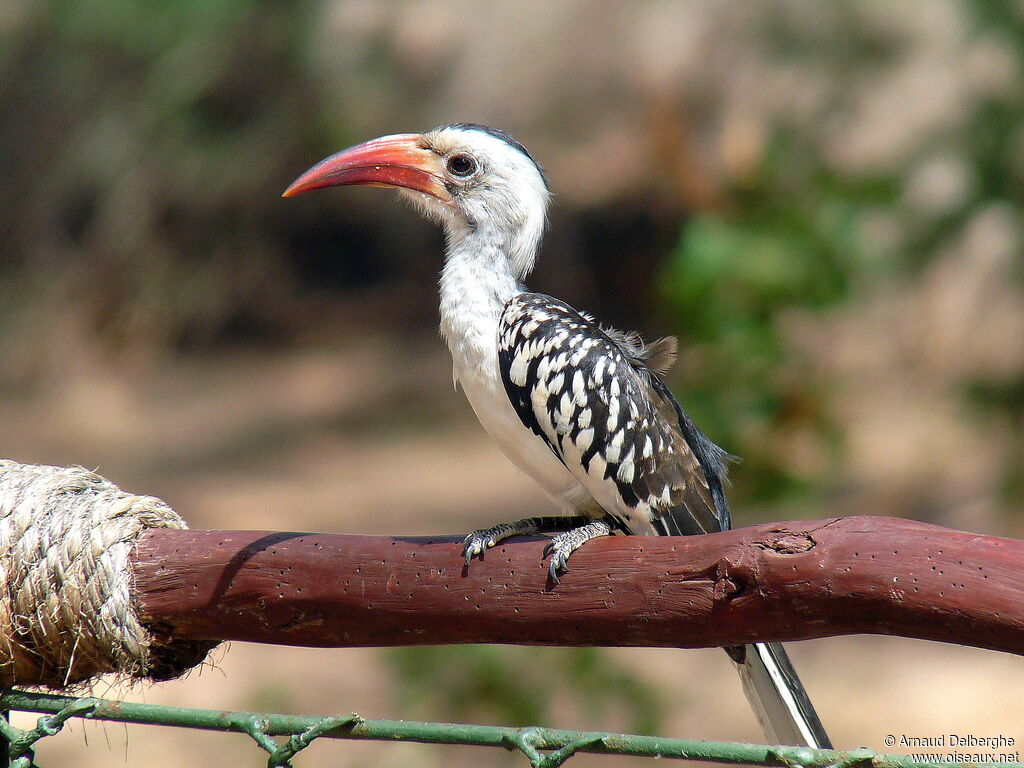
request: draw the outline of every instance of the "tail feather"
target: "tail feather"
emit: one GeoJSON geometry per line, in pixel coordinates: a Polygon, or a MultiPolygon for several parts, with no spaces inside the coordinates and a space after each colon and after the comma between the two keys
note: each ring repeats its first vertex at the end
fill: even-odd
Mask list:
{"type": "Polygon", "coordinates": [[[775,643],[758,643],[726,650],[737,664],[745,694],[756,716],[769,739],[781,744],[827,749],[833,748],[821,722],[782,645],[775,643]]]}

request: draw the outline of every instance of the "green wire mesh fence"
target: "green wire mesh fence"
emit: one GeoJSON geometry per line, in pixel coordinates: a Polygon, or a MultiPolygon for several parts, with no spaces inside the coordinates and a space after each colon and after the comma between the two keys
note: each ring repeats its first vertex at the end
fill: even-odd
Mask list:
{"type": "MultiPolygon", "coordinates": [[[[0,696],[1,709],[44,713],[34,729],[21,729],[0,718],[0,731],[7,743],[7,764],[16,768],[34,767],[34,746],[40,739],[56,735],[70,718],[168,726],[246,734],[268,753],[267,768],[289,768],[292,758],[318,738],[371,740],[493,747],[523,752],[533,768],[556,768],[578,752],[713,762],[723,764],[799,768],[937,768],[968,764],[919,762],[907,756],[877,753],[867,747],[843,751],[678,739],[642,735],[553,729],[538,727],[508,727],[429,722],[365,719],[356,714],[322,717],[196,709],[11,690],[0,696]]],[[[1024,762],[1004,762],[1006,768],[1024,768],[1024,762]]]]}

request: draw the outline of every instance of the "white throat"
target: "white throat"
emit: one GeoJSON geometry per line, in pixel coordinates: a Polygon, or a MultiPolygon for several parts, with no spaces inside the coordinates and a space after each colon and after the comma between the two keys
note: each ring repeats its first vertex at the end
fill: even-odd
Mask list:
{"type": "Polygon", "coordinates": [[[544,221],[544,196],[534,211],[521,213],[515,227],[511,216],[497,224],[492,217],[485,225],[470,226],[463,218],[446,221],[447,253],[440,283],[441,330],[452,354],[454,379],[459,383],[483,427],[511,461],[531,477],[566,511],[574,510],[591,497],[542,440],[538,439],[523,423],[508,397],[501,377],[498,358],[498,331],[503,310],[508,301],[525,290],[521,280],[532,268],[544,221]]]}
{"type": "Polygon", "coordinates": [[[500,316],[505,303],[524,289],[514,273],[506,243],[489,232],[458,225],[447,228],[447,255],[440,282],[440,309],[441,331],[452,353],[454,374],[469,396],[473,383],[498,379],[497,356],[497,330],[500,316]]]}

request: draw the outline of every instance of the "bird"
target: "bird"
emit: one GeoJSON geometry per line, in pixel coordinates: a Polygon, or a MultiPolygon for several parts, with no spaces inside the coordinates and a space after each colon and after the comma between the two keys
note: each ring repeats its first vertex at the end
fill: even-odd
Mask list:
{"type": "MultiPolygon", "coordinates": [[[[671,336],[645,344],[637,333],[616,331],[555,297],[529,291],[523,282],[534,267],[547,218],[550,189],[546,173],[526,148],[506,131],[459,121],[426,132],[386,135],[335,153],[300,175],[283,193],[284,198],[324,187],[367,185],[395,188],[444,231],[446,244],[440,283],[440,329],[452,355],[453,375],[485,430],[510,460],[542,487],[560,513],[504,523],[469,533],[462,547],[466,565],[502,540],[516,535],[554,533],[545,551],[553,583],[568,570],[570,554],[591,539],[616,533],[638,535],[697,535],[730,529],[731,519],[725,494],[728,454],[697,429],[662,379],[675,360],[678,342],[671,336]]],[[[777,743],[831,749],[831,742],[781,644],[754,643],[725,649],[739,670],[743,689],[768,738],[777,743]]]]}

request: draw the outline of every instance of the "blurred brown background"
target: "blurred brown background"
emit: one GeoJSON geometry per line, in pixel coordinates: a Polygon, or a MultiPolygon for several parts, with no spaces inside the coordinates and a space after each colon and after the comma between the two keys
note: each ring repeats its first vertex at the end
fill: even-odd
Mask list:
{"type": "MultiPolygon", "coordinates": [[[[457,532],[548,509],[542,495],[492,447],[450,379],[448,355],[436,333],[441,235],[381,190],[344,190],[283,201],[278,195],[296,175],[330,151],[378,135],[466,119],[509,129],[547,166],[556,195],[549,234],[531,287],[558,295],[612,323],[680,337],[682,353],[670,383],[707,434],[745,461],[734,468],[733,507],[738,522],[858,513],[902,515],[991,534],[1022,535],[1024,476],[1024,306],[1020,204],[1024,187],[1024,9],[1015,2],[517,2],[372,2],[368,0],[5,1],[0,9],[0,243],[0,454],[20,461],[93,467],[126,489],[162,496],[196,527],[293,529],[400,534],[457,532]]],[[[650,731],[692,738],[761,739],[721,652],[497,648],[311,650],[233,645],[185,681],[134,690],[97,688],[97,693],[208,707],[650,731]]],[[[1024,667],[1013,657],[898,639],[842,638],[795,644],[792,654],[837,745],[883,747],[884,735],[1002,734],[1024,741],[1018,702],[1024,667]]],[[[257,765],[261,754],[241,736],[80,723],[38,749],[42,765],[257,765]]],[[[317,743],[298,765],[525,765],[522,756],[414,745],[317,743]]],[[[610,764],[610,759],[582,756],[572,765],[610,764]]]]}

